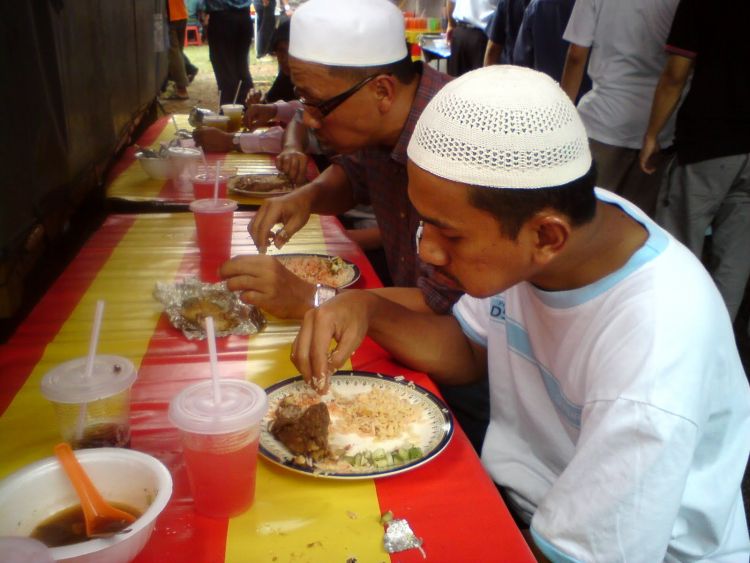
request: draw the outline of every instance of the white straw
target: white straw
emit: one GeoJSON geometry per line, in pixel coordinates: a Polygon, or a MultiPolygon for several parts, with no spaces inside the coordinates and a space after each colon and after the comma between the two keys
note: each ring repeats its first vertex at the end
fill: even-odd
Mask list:
{"type": "Polygon", "coordinates": [[[210,368],[212,380],[214,405],[220,405],[222,401],[219,377],[218,360],[217,356],[214,326],[213,318],[209,316],[205,318],[207,337],[209,352],[210,368]]]}
{"type": "Polygon", "coordinates": [[[217,161],[216,165],[215,176],[214,188],[213,193],[213,198],[215,202],[218,198],[219,182],[219,177],[221,165],[221,161],[217,161]]]}
{"type": "Polygon", "coordinates": [[[221,113],[221,90],[218,90],[218,98],[217,111],[217,115],[221,113]]]}
{"type": "Polygon", "coordinates": [[[97,300],[94,321],[90,338],[89,348],[87,360],[84,377],[87,379],[91,378],[95,358],[104,308],[104,300],[97,300]]]}
{"type": "Polygon", "coordinates": [[[239,80],[237,88],[234,96],[233,103],[234,104],[236,104],[240,89],[241,89],[242,81],[243,80],[239,80]]]}
{"type": "Polygon", "coordinates": [[[176,131],[179,131],[179,128],[174,114],[172,114],[171,117],[172,121],[176,131]]]}
{"type": "MultiPolygon", "coordinates": [[[[95,360],[104,308],[104,300],[97,300],[94,321],[90,338],[88,355],[84,373],[84,379],[89,380],[93,373],[94,362],[95,360]]],[[[87,411],[87,403],[80,403],[76,426],[75,436],[77,441],[81,440],[83,436],[87,411]]]]}

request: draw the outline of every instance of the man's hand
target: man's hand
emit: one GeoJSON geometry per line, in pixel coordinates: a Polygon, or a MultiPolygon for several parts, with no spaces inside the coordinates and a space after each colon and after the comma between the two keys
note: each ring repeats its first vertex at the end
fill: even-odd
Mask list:
{"type": "Polygon", "coordinates": [[[311,211],[311,203],[309,195],[303,190],[296,190],[289,194],[271,199],[261,206],[249,224],[248,231],[260,253],[264,255],[270,241],[278,248],[282,247],[294,234],[306,224],[310,217],[311,211]],[[274,232],[273,227],[278,223],[282,223],[282,227],[274,232]]]}
{"type": "Polygon", "coordinates": [[[640,167],[645,174],[653,174],[657,168],[650,163],[652,157],[653,157],[660,152],[660,146],[656,137],[645,135],[642,146],[640,151],[639,158],[640,167]]]}
{"type": "Polygon", "coordinates": [[[232,291],[240,291],[240,297],[242,301],[256,306],[279,318],[288,319],[300,319],[307,310],[311,308],[315,287],[296,276],[272,256],[253,256],[238,256],[223,264],[220,270],[220,275],[227,280],[227,287],[232,291]]]}
{"type": "Polygon", "coordinates": [[[246,97],[245,106],[248,107],[251,105],[260,103],[262,98],[262,91],[251,88],[248,92],[246,97]]]}
{"type": "Polygon", "coordinates": [[[287,175],[296,187],[305,183],[306,179],[308,160],[308,156],[298,148],[284,148],[281,153],[277,156],[276,165],[279,171],[287,175]]]}
{"type": "Polygon", "coordinates": [[[271,122],[275,120],[277,113],[277,108],[276,104],[256,104],[248,105],[244,115],[243,122],[246,128],[252,131],[260,127],[266,126],[271,122]]]}
{"type": "Polygon", "coordinates": [[[194,130],[193,135],[196,145],[202,147],[207,152],[229,152],[234,149],[233,140],[233,134],[225,132],[219,129],[212,127],[200,127],[194,130]]]}
{"type": "Polygon", "coordinates": [[[345,363],[361,343],[367,333],[369,321],[368,306],[377,298],[365,291],[351,290],[339,295],[317,309],[309,309],[305,315],[300,331],[292,346],[291,359],[306,381],[320,394],[327,392],[330,384],[330,376],[345,363]],[[337,343],[336,348],[329,352],[332,339],[337,343]]]}

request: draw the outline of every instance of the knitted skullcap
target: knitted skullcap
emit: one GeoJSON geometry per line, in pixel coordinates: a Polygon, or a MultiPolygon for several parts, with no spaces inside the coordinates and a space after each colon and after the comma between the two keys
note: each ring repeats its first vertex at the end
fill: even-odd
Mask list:
{"type": "Polygon", "coordinates": [[[356,67],[379,66],[396,62],[407,56],[403,14],[390,0],[308,0],[295,11],[291,20],[289,55],[303,61],[334,66],[356,67]]]}
{"type": "Polygon", "coordinates": [[[408,146],[408,156],[419,167],[442,178],[473,185],[500,188],[538,188],[558,186],[582,177],[592,165],[586,131],[575,107],[556,82],[545,74],[526,68],[507,65],[495,65],[470,72],[449,83],[439,91],[421,114],[408,146]]]}

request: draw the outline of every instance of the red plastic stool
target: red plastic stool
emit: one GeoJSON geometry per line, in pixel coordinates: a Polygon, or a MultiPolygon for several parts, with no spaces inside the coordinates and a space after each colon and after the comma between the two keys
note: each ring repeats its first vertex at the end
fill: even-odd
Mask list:
{"type": "Polygon", "coordinates": [[[187,25],[185,31],[185,45],[195,45],[199,46],[202,45],[201,32],[199,26],[195,25],[187,25]],[[191,39],[191,33],[192,32],[193,36],[191,39]]]}

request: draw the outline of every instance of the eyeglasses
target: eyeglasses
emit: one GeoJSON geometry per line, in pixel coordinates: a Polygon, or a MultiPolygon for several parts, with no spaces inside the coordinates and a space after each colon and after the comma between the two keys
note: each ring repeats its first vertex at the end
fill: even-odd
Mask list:
{"type": "Polygon", "coordinates": [[[303,97],[299,97],[299,101],[308,108],[314,109],[323,117],[327,116],[343,103],[380,74],[375,74],[367,77],[345,91],[327,100],[319,102],[312,102],[308,101],[303,97]]]}

